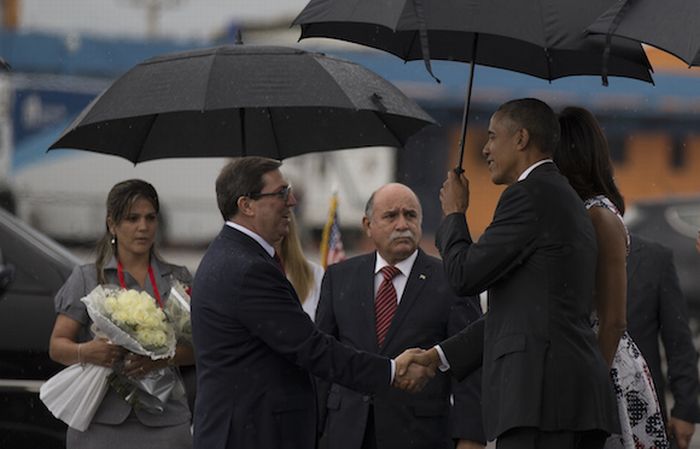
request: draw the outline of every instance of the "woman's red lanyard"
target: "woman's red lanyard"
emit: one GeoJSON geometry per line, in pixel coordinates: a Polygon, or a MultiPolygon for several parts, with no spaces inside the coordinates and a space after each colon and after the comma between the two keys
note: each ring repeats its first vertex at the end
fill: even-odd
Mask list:
{"type": "MultiPolygon", "coordinates": [[[[160,294],[157,285],[155,281],[154,273],[151,265],[149,265],[148,270],[150,281],[152,285],[155,298],[161,310],[163,307],[160,294]]],[[[120,261],[118,261],[117,268],[118,275],[120,287],[124,289],[127,289],[124,276],[123,267],[120,261]]]]}

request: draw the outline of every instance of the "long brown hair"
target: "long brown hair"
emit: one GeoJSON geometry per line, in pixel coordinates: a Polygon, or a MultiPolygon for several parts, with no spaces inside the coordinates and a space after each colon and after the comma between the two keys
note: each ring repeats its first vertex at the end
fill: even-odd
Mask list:
{"type": "Polygon", "coordinates": [[[301,302],[303,303],[314,286],[314,278],[312,269],[303,252],[298,234],[298,230],[294,213],[290,215],[289,234],[280,241],[280,254],[284,265],[285,271],[301,302]]]}
{"type": "MultiPolygon", "coordinates": [[[[97,255],[95,264],[97,273],[97,279],[99,284],[106,284],[106,279],[104,273],[104,266],[113,256],[118,258],[117,249],[117,244],[115,238],[109,231],[108,222],[110,220],[115,224],[119,224],[129,212],[136,200],[143,198],[150,202],[157,213],[159,212],[159,201],[155,188],[148,182],[138,179],[131,179],[115,184],[108,194],[106,204],[107,209],[105,223],[105,232],[102,237],[97,241],[96,250],[97,255]]],[[[150,254],[157,256],[152,246],[150,254]]]]}

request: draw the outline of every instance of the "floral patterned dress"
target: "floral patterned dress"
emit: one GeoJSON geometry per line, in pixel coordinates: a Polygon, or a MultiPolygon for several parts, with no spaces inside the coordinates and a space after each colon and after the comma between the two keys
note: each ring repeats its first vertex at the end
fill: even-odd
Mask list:
{"type": "MultiPolygon", "coordinates": [[[[669,444],[666,434],[663,417],[658,401],[650,371],[640,351],[626,331],[621,338],[612,364],[611,375],[617,400],[621,429],[621,435],[611,435],[606,442],[605,449],[669,449],[669,444]]],[[[598,207],[603,207],[614,213],[622,222],[622,216],[612,202],[604,196],[600,195],[585,200],[585,208],[598,207]]],[[[593,328],[598,331],[598,320],[595,311],[592,317],[593,328]]],[[[629,251],[629,234],[627,234],[627,247],[629,251]]]]}

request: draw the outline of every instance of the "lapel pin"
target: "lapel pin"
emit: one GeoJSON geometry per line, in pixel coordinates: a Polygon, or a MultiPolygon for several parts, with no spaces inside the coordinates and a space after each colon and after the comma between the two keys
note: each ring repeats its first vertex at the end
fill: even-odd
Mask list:
{"type": "Polygon", "coordinates": [[[426,279],[426,275],[422,274],[420,274],[419,277],[420,280],[424,280],[426,279]]]}

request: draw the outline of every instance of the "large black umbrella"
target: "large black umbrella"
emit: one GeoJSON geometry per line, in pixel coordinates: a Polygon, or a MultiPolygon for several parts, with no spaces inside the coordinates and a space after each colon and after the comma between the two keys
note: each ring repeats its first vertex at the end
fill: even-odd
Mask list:
{"type": "Polygon", "coordinates": [[[310,152],[377,145],[402,146],[410,136],[429,123],[434,123],[430,116],[394,86],[374,73],[354,63],[290,48],[278,47],[234,45],[184,52],[157,57],[138,64],[115,82],[86,108],[50,148],[76,148],[121,156],[135,162],[164,158],[209,156],[224,157],[255,155],[283,158],[310,152]]]}
{"type": "Polygon", "coordinates": [[[432,75],[429,59],[452,60],[471,63],[470,73],[465,105],[458,169],[462,163],[473,79],[474,63],[511,70],[550,80],[572,75],[585,75],[622,76],[651,82],[650,68],[647,58],[639,44],[617,40],[611,50],[606,74],[602,69],[603,53],[606,47],[604,36],[586,37],[584,29],[611,4],[613,0],[530,0],[526,1],[500,0],[311,0],[293,23],[301,26],[301,39],[311,37],[328,37],[353,42],[388,51],[405,60],[423,59],[432,75]]]}
{"type": "Polygon", "coordinates": [[[700,66],[700,0],[618,0],[593,23],[587,30],[594,33],[623,37],[651,45],[674,55],[681,59],[690,66],[700,66]]]}

